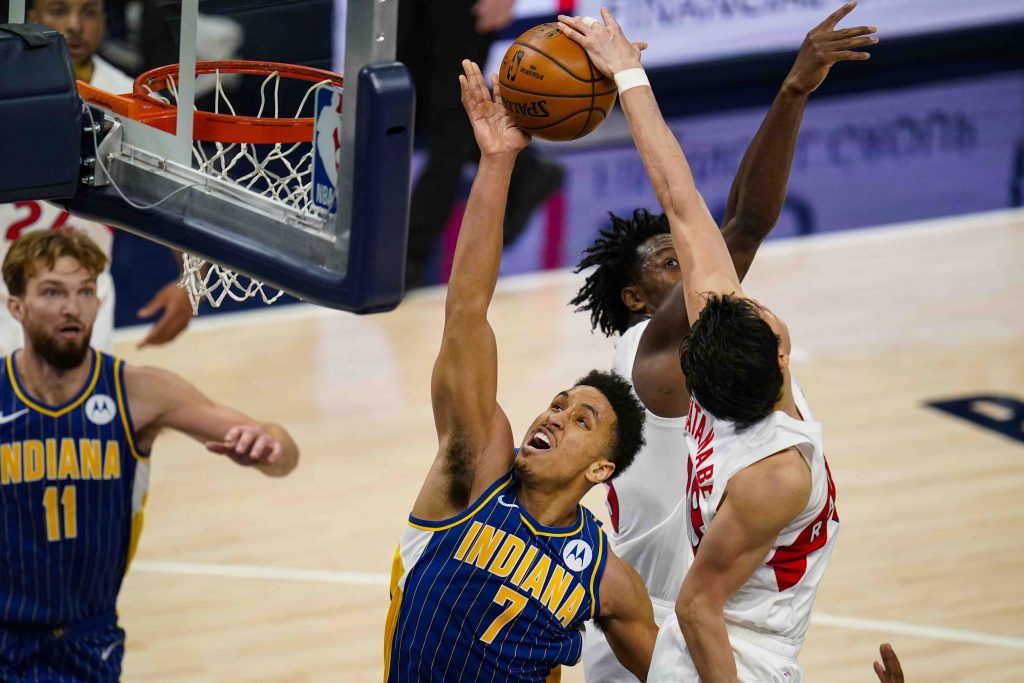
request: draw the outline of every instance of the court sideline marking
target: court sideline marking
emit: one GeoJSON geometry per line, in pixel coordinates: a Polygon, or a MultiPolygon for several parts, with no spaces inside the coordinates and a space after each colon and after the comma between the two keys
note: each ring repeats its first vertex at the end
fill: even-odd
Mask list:
{"type": "MultiPolygon", "coordinates": [[[[315,583],[327,583],[358,586],[388,587],[390,578],[385,574],[345,571],[338,571],[244,565],[193,563],[173,561],[137,560],[131,566],[131,571],[161,574],[282,580],[315,583]]],[[[1024,651],[1024,638],[999,635],[969,630],[928,626],[895,621],[849,617],[813,612],[812,623],[858,631],[868,631],[911,636],[937,640],[972,644],[1024,651]]]]}

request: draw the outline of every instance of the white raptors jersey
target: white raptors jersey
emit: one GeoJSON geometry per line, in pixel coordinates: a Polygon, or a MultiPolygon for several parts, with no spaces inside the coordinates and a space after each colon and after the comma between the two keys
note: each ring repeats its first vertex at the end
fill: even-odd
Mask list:
{"type": "Polygon", "coordinates": [[[797,420],[778,410],[749,429],[737,432],[733,423],[715,419],[692,400],[686,427],[687,441],[690,449],[688,485],[689,515],[687,530],[694,553],[698,552],[703,534],[712,523],[729,481],[738,472],[763,459],[795,446],[806,460],[811,472],[811,493],[805,508],[780,534],[764,562],[744,585],[727,600],[725,607],[726,622],[801,642],[806,632],[816,591],[832,551],[838,529],[838,517],[835,507],[835,488],[824,456],[821,424],[814,421],[805,398],[796,381],[791,382],[794,399],[803,420],[797,420]]]}
{"type": "MultiPolygon", "coordinates": [[[[26,232],[34,230],[69,228],[83,232],[92,239],[110,259],[112,248],[112,231],[108,226],[72,216],[57,205],[37,200],[0,204],[0,263],[5,256],[13,241],[26,232]]],[[[109,269],[102,274],[97,282],[101,306],[93,331],[92,346],[106,352],[111,351],[112,341],[114,295],[109,269]]],[[[6,284],[0,281],[0,354],[7,355],[22,345],[23,337],[21,326],[7,311],[6,301],[8,294],[6,284]]],[[[91,84],[117,94],[131,92],[133,80],[99,57],[94,56],[94,70],[91,84]]]]}
{"type": "MultiPolygon", "coordinates": [[[[682,542],[684,531],[673,511],[685,501],[687,474],[687,445],[684,433],[685,417],[665,418],[647,411],[643,433],[645,443],[628,469],[608,484],[606,501],[613,524],[612,545],[616,553],[638,570],[652,597],[673,604],[678,595],[688,561],[688,550],[682,542]]],[[[645,320],[628,329],[620,338],[615,349],[612,370],[631,381],[633,366],[641,337],[649,322],[645,320]]]]}

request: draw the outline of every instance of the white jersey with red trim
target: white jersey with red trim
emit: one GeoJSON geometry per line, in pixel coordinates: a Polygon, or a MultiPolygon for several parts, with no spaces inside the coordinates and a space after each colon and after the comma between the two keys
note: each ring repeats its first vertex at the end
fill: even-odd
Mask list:
{"type": "MultiPolygon", "coordinates": [[[[690,552],[684,526],[687,472],[687,446],[684,431],[686,417],[670,418],[658,416],[647,410],[643,434],[645,443],[627,470],[608,484],[606,502],[613,528],[610,540],[614,552],[638,571],[648,589],[654,608],[656,622],[660,625],[674,615],[674,605],[687,567],[690,552]]],[[[585,679],[613,683],[636,681],[635,677],[618,662],[601,630],[588,621],[583,656],[585,679]]],[[[650,320],[645,320],[628,329],[617,341],[611,370],[630,381],[640,339],[650,320]]]]}
{"type": "Polygon", "coordinates": [[[724,613],[726,622],[801,643],[807,630],[818,584],[823,576],[838,533],[839,522],[835,504],[835,488],[823,453],[822,425],[814,420],[804,395],[796,382],[792,381],[792,390],[797,407],[804,420],[798,420],[778,410],[748,429],[737,432],[734,423],[715,419],[692,399],[686,427],[687,440],[690,450],[687,496],[689,502],[687,531],[694,554],[698,553],[702,537],[711,524],[731,478],[744,468],[794,446],[805,459],[811,471],[811,493],[804,510],[781,532],[764,562],[743,586],[726,601],[724,613]]]}
{"type": "MultiPolygon", "coordinates": [[[[0,262],[5,257],[13,241],[28,231],[67,228],[78,230],[90,237],[110,259],[112,248],[113,235],[110,226],[72,216],[57,205],[38,200],[26,200],[0,205],[0,262]]],[[[94,325],[91,345],[95,348],[110,353],[112,345],[114,294],[109,268],[98,279],[98,295],[101,301],[101,307],[94,325]]],[[[0,355],[7,355],[23,345],[23,335],[21,325],[7,311],[6,302],[8,294],[6,284],[0,281],[0,355]]],[[[119,94],[131,92],[133,80],[97,56],[93,56],[94,68],[91,84],[108,91],[119,94]]]]}

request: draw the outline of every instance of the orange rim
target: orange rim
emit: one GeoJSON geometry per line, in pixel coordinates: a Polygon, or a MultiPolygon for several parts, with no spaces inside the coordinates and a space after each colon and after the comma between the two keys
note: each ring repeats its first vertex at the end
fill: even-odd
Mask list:
{"type": "MultiPolygon", "coordinates": [[[[193,139],[200,141],[227,143],[284,144],[313,141],[314,118],[266,118],[196,111],[193,120],[193,139]]],[[[142,72],[134,81],[132,94],[116,95],[79,81],[78,88],[84,100],[172,134],[176,131],[177,106],[159,101],[149,96],[149,89],[155,91],[166,89],[168,80],[177,78],[179,68],[177,63],[142,72]]],[[[196,76],[219,73],[233,73],[268,76],[276,72],[283,78],[313,82],[326,81],[337,87],[343,87],[343,76],[329,71],[290,64],[241,60],[196,61],[195,70],[196,76]]]]}

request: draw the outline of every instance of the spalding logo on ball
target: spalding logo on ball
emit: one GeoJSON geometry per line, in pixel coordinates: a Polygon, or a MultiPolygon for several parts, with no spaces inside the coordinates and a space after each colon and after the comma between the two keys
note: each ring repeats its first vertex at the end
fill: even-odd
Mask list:
{"type": "Polygon", "coordinates": [[[615,83],[597,70],[582,47],[561,33],[554,22],[537,26],[522,34],[508,49],[502,61],[499,85],[505,108],[518,126],[533,135],[547,140],[560,141],[577,139],[593,131],[605,120],[616,99],[617,93],[615,83]]]}

